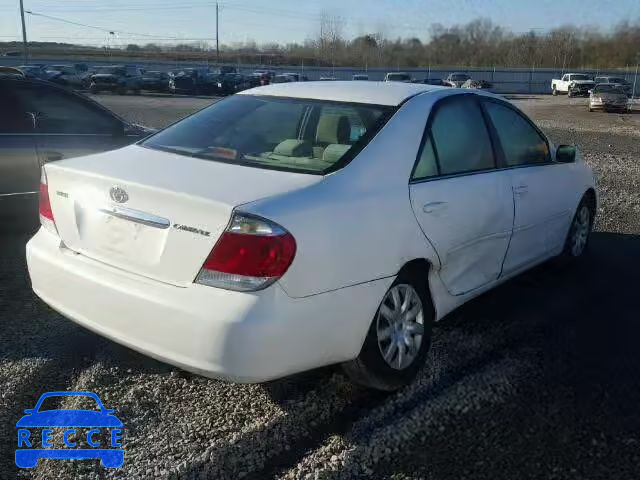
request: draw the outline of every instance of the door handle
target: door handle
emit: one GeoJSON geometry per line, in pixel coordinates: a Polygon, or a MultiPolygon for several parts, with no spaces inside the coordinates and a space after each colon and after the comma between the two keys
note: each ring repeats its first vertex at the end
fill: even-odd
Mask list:
{"type": "Polygon", "coordinates": [[[47,162],[60,160],[64,158],[64,156],[62,153],[54,151],[46,151],[44,153],[47,162]]]}
{"type": "Polygon", "coordinates": [[[518,195],[522,195],[527,193],[528,191],[528,185],[522,184],[518,186],[513,188],[514,194],[518,195]]]}
{"type": "Polygon", "coordinates": [[[437,211],[443,210],[447,206],[447,202],[440,201],[436,201],[434,202],[430,202],[424,205],[423,208],[423,212],[426,213],[434,213],[437,211]]]}

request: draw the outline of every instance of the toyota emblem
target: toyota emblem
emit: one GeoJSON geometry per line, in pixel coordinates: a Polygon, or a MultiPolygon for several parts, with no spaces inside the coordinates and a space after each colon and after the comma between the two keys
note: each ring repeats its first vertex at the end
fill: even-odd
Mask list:
{"type": "Polygon", "coordinates": [[[122,188],[118,186],[115,186],[110,189],[110,196],[113,201],[119,203],[124,203],[128,201],[129,197],[126,191],[122,188]]]}

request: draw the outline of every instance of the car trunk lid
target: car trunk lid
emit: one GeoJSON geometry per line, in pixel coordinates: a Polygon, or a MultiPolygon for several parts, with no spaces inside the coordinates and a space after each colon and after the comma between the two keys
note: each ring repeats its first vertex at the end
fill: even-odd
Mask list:
{"type": "Polygon", "coordinates": [[[321,180],[320,176],[261,169],[210,161],[131,145],[121,150],[48,164],[46,168],[49,193],[57,230],[65,246],[75,252],[114,267],[178,286],[185,286],[193,282],[202,265],[229,221],[234,207],[251,201],[303,187],[321,180]]]}

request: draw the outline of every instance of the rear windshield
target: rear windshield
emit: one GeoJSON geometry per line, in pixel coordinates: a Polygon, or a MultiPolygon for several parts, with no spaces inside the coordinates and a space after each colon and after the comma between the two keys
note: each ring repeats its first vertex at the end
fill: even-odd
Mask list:
{"type": "Polygon", "coordinates": [[[362,148],[389,117],[394,108],[383,106],[247,95],[236,95],[222,100],[158,133],[141,144],[146,147],[209,160],[262,168],[319,174],[323,174],[340,167],[347,156],[362,148]]]}

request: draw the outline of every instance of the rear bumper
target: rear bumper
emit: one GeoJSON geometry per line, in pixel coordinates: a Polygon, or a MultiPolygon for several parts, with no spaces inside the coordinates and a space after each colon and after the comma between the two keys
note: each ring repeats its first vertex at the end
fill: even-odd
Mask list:
{"type": "Polygon", "coordinates": [[[251,293],[235,292],[194,284],[186,288],[176,287],[122,271],[74,253],[60,244],[60,238],[42,229],[27,243],[27,261],[33,287],[36,294],[54,309],[75,322],[97,333],[152,357],[202,375],[242,382],[259,382],[326,365],[351,359],[358,355],[371,320],[384,293],[393,279],[386,279],[308,297],[295,299],[288,297],[278,283],[262,291],[251,293]]]}

